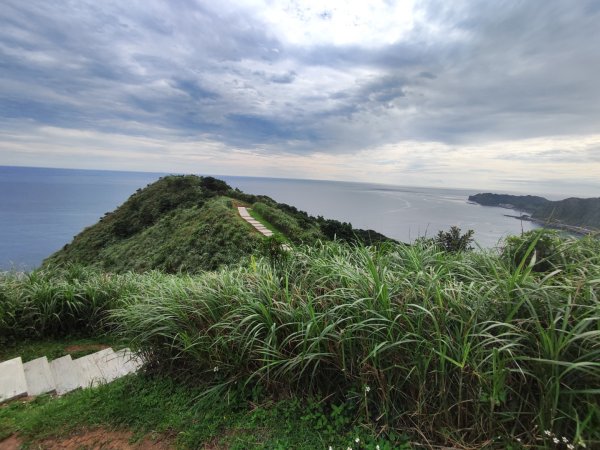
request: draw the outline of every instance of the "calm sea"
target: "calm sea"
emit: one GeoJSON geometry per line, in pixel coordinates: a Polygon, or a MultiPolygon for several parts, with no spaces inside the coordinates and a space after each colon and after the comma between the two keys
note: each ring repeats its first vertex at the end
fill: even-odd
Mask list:
{"type": "MultiPolygon", "coordinates": [[[[446,230],[455,224],[463,229],[474,229],[477,242],[484,247],[495,247],[503,236],[531,229],[532,224],[504,216],[508,211],[500,208],[484,207],[467,203],[467,197],[477,191],[449,189],[420,188],[357,183],[246,177],[219,176],[231,185],[248,193],[268,195],[278,201],[292,205],[309,213],[352,223],[357,228],[373,229],[401,241],[409,242],[420,236],[433,236],[440,230],[446,230]]],[[[112,210],[122,203],[136,190],[154,181],[164,174],[151,173],[11,167],[0,166],[0,269],[28,270],[39,265],[43,259],[67,243],[84,228],[97,222],[104,213],[112,210]]]]}

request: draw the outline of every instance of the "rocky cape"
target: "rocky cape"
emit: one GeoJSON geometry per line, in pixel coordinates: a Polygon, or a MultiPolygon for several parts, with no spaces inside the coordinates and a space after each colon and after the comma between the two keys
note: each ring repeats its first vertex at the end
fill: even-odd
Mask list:
{"type": "Polygon", "coordinates": [[[521,212],[516,216],[510,216],[525,220],[529,220],[546,227],[556,228],[579,234],[592,234],[600,231],[600,198],[569,198],[557,201],[552,201],[543,197],[527,195],[523,196],[503,194],[485,193],[481,193],[469,196],[468,201],[485,206],[501,207],[521,212]]]}

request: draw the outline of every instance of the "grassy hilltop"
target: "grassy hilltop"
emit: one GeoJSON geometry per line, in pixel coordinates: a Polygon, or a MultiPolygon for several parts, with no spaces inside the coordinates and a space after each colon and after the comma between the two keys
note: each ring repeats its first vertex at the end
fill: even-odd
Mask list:
{"type": "Polygon", "coordinates": [[[278,203],[268,197],[249,195],[233,189],[224,182],[214,178],[189,175],[164,177],[133,194],[125,203],[112,212],[107,214],[96,224],[83,230],[71,243],[45,260],[44,265],[56,264],[77,263],[116,272],[133,271],[137,272],[155,269],[171,273],[180,272],[192,273],[215,269],[223,265],[234,263],[258,250],[263,238],[254,228],[239,216],[236,205],[245,205],[250,207],[277,232],[285,238],[296,243],[336,239],[369,243],[388,239],[377,232],[354,229],[350,224],[311,216],[291,206],[278,203]]]}

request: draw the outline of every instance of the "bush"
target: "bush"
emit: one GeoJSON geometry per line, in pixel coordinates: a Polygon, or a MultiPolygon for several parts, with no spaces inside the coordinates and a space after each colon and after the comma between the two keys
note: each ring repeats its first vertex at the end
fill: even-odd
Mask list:
{"type": "Polygon", "coordinates": [[[472,246],[474,231],[469,229],[465,234],[461,235],[461,229],[455,226],[452,226],[448,232],[440,231],[434,239],[435,244],[445,251],[454,253],[472,250],[472,246]]]}
{"type": "Polygon", "coordinates": [[[546,272],[552,270],[565,262],[564,255],[562,251],[564,241],[561,238],[559,232],[555,230],[543,229],[536,229],[522,234],[521,236],[512,236],[506,239],[505,245],[503,249],[503,256],[515,267],[521,265],[525,267],[532,266],[532,270],[539,272],[546,272]]]}

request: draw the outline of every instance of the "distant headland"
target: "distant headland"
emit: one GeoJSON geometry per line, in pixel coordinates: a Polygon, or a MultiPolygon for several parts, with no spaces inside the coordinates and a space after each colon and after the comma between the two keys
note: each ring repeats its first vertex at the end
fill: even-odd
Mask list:
{"type": "Polygon", "coordinates": [[[558,201],[552,201],[543,197],[528,195],[523,196],[491,193],[481,193],[469,196],[468,201],[485,206],[501,207],[518,211],[519,215],[513,217],[534,222],[546,227],[556,228],[579,234],[591,234],[600,232],[600,198],[569,198],[558,201]]]}

